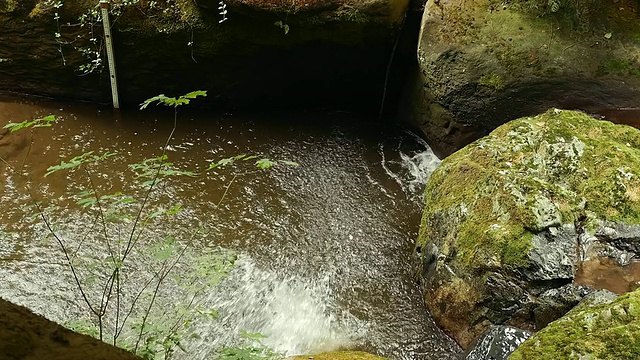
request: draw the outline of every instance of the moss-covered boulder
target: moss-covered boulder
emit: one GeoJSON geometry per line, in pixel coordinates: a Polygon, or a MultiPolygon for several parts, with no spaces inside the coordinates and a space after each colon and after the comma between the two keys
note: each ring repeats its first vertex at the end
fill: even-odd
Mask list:
{"type": "Polygon", "coordinates": [[[491,0],[430,0],[425,8],[418,53],[419,66],[404,114],[405,120],[420,129],[437,154],[447,155],[476,139],[487,134],[497,126],[515,118],[534,115],[553,107],[584,110],[593,113],[609,113],[613,110],[629,111],[637,108],[640,96],[640,4],[635,0],[606,1],[592,0],[531,0],[513,1],[491,0]]]}
{"type": "Polygon", "coordinates": [[[529,330],[539,330],[568,311],[592,290],[573,281],[582,261],[608,256],[623,266],[636,254],[640,239],[640,131],[631,127],[594,119],[583,113],[554,109],[535,117],[521,118],[500,126],[489,135],[469,145],[445,159],[427,182],[425,207],[416,250],[420,259],[420,277],[427,306],[437,323],[465,348],[492,324],[506,324],[529,330]]]}
{"type": "Polygon", "coordinates": [[[523,343],[509,358],[509,360],[539,360],[552,358],[557,360],[574,359],[594,359],[609,360],[636,359],[640,358],[640,289],[607,301],[594,303],[589,301],[582,303],[559,320],[553,322],[523,343]]]}
{"type": "Polygon", "coordinates": [[[327,352],[315,355],[302,355],[293,357],[292,359],[297,360],[385,360],[385,359],[369,353],[358,351],[333,351],[331,352],[327,352]]]}
{"type": "MultiPolygon", "coordinates": [[[[222,16],[219,1],[192,0],[124,1],[112,1],[111,19],[121,102],[137,104],[142,100],[160,93],[175,95],[199,89],[210,91],[206,101],[230,108],[330,105],[349,108],[379,103],[393,44],[409,0],[339,0],[334,1],[304,0],[264,1],[228,0],[222,16]]],[[[95,101],[110,102],[111,95],[101,18],[97,0],[0,0],[0,90],[95,101]]]]}

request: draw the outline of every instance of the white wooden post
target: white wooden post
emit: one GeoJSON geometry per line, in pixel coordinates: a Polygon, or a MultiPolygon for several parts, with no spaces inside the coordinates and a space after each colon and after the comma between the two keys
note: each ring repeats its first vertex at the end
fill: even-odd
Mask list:
{"type": "Polygon", "coordinates": [[[115,62],[112,39],[111,34],[111,28],[109,18],[109,7],[110,5],[108,0],[100,0],[100,7],[102,16],[104,32],[107,54],[107,59],[109,68],[113,105],[114,109],[119,109],[119,104],[117,83],[115,62]]]}

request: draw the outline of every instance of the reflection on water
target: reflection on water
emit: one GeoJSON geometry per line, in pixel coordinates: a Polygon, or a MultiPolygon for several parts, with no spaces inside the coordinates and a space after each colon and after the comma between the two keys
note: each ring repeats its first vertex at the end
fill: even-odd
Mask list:
{"type": "MultiPolygon", "coordinates": [[[[396,359],[454,359],[459,350],[427,317],[418,288],[412,276],[412,248],[420,219],[422,184],[439,162],[424,143],[410,134],[392,130],[381,132],[346,115],[301,114],[248,116],[200,113],[187,110],[179,114],[178,128],[168,152],[169,158],[178,168],[200,172],[198,177],[170,179],[160,186],[152,198],[150,209],[168,208],[172,204],[180,204],[185,210],[169,221],[158,223],[140,236],[142,244],[167,233],[183,240],[194,228],[203,228],[206,235],[197,237],[185,259],[191,259],[201,249],[226,248],[240,254],[236,266],[222,283],[203,297],[201,305],[219,310],[216,319],[196,321],[191,328],[195,339],[185,345],[191,353],[186,358],[203,359],[220,346],[236,342],[240,329],[269,336],[264,343],[289,354],[306,353],[336,348],[358,348],[396,359]],[[270,159],[296,161],[300,167],[279,166],[268,171],[257,169],[247,162],[205,173],[210,162],[238,154],[253,154],[270,159]]],[[[87,225],[90,221],[66,194],[94,185],[101,194],[126,189],[143,196],[126,164],[159,155],[171,127],[172,110],[123,112],[120,121],[113,121],[111,112],[77,104],[7,100],[0,103],[3,122],[16,122],[53,113],[62,119],[52,128],[36,129],[32,138],[28,132],[5,134],[0,139],[0,155],[14,167],[13,171],[3,166],[0,224],[1,296],[31,308],[58,322],[81,315],[83,306],[54,241],[46,239],[46,230],[34,215],[17,170],[23,165],[44,205],[56,204],[51,216],[72,244],[79,243],[96,230],[87,225]],[[84,173],[44,175],[48,166],[90,150],[115,151],[119,154],[90,170],[94,181],[89,186],[84,173]]],[[[97,257],[97,244],[83,244],[80,251],[97,257]]],[[[126,239],[126,230],[115,227],[108,231],[126,239]]],[[[132,274],[129,287],[141,286],[132,274]]],[[[178,265],[176,274],[186,270],[178,265]]]]}

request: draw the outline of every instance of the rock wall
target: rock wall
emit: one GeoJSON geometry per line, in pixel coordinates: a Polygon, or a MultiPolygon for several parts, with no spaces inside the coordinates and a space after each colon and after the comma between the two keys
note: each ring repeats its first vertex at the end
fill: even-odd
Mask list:
{"type": "MultiPolygon", "coordinates": [[[[122,102],[136,104],[146,98],[162,93],[174,95],[200,89],[209,91],[208,100],[217,105],[232,108],[323,106],[354,108],[379,103],[392,48],[409,0],[343,1],[280,1],[276,2],[228,1],[226,21],[219,23],[222,18],[216,5],[200,0],[201,7],[191,0],[166,0],[154,2],[144,1],[125,6],[115,1],[112,14],[117,71],[122,102]]],[[[100,19],[97,12],[97,0],[66,0],[47,2],[40,0],[12,1],[2,0],[0,7],[0,90],[104,102],[110,102],[109,81],[100,19]]]]}
{"type": "Polygon", "coordinates": [[[640,36],[639,5],[636,0],[604,1],[580,0],[535,0],[515,1],[481,0],[429,0],[425,8],[417,57],[420,64],[409,84],[404,104],[401,109],[403,120],[422,133],[439,156],[446,156],[508,121],[519,117],[535,115],[552,107],[583,110],[592,113],[622,109],[638,109],[640,100],[640,36]]]}

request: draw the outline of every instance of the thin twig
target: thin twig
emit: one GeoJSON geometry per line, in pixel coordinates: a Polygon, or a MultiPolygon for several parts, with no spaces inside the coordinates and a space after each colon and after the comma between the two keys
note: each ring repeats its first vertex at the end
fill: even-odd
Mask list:
{"type": "Polygon", "coordinates": [[[238,174],[234,174],[234,175],[230,182],[228,183],[222,196],[218,203],[217,202],[216,207],[219,207],[223,201],[230,187],[236,178],[237,178],[238,174]]]}
{"type": "Polygon", "coordinates": [[[32,192],[28,184],[28,180],[24,174],[22,174],[22,170],[18,173],[4,158],[0,157],[0,159],[12,172],[17,173],[23,179],[24,185],[23,185],[33,205],[36,209],[39,216],[40,216],[49,232],[54,238],[61,248],[65,256],[66,261],[70,268],[75,282],[79,290],[84,301],[87,305],[92,313],[98,316],[99,312],[95,310],[88,298],[80,281],[75,267],[72,262],[69,254],[63,240],[57,234],[48,220],[43,210],[40,206],[32,192]]]}
{"type": "Polygon", "coordinates": [[[177,106],[174,106],[174,122],[173,127],[164,145],[157,171],[146,193],[137,215],[136,216],[129,238],[126,248],[121,261],[123,263],[126,258],[135,244],[134,240],[134,236],[136,229],[137,225],[141,219],[142,213],[147,203],[150,198],[150,195],[160,176],[161,171],[164,164],[164,159],[170,142],[176,130],[177,126],[177,106]]]}

